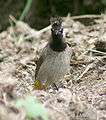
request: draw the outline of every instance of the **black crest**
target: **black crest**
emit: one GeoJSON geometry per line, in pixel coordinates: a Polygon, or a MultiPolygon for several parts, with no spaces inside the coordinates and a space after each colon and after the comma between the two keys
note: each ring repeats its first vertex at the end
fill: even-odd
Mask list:
{"type": "Polygon", "coordinates": [[[57,29],[61,28],[62,24],[62,18],[60,17],[52,17],[50,20],[50,21],[52,28],[53,29],[57,29]]]}

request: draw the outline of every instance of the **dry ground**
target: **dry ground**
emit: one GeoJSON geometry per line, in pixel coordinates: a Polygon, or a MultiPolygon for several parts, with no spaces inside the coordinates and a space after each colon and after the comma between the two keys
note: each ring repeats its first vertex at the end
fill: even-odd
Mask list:
{"type": "Polygon", "coordinates": [[[62,80],[62,87],[57,91],[50,89],[46,91],[37,91],[33,89],[34,75],[36,66],[36,62],[42,49],[46,44],[50,36],[50,26],[40,31],[36,31],[32,29],[26,24],[21,22],[17,22],[15,27],[11,25],[8,29],[0,34],[0,120],[19,120],[17,119],[24,120],[28,120],[25,116],[25,112],[17,109],[13,103],[17,98],[19,99],[28,94],[32,95],[37,97],[47,109],[49,116],[50,120],[106,120],[106,18],[104,14],[100,17],[90,16],[86,16],[79,19],[86,23],[86,22],[89,24],[85,25],[75,20],[77,18],[72,18],[70,17],[64,18],[64,35],[71,48],[73,49],[73,56],[70,62],[70,75],[65,76],[64,80],[62,80]],[[96,41],[102,41],[103,43],[96,41]]]}

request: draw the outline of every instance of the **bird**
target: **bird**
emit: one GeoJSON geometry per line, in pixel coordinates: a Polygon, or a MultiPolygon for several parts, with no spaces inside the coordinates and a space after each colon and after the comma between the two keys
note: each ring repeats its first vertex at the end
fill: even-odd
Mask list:
{"type": "Polygon", "coordinates": [[[34,88],[39,90],[46,89],[51,85],[51,87],[54,83],[54,85],[58,84],[63,77],[68,73],[70,72],[70,66],[71,52],[72,54],[71,49],[63,37],[63,32],[62,19],[59,17],[55,17],[57,18],[51,18],[51,35],[50,39],[47,44],[43,49],[40,57],[37,62],[35,73],[35,77],[34,88]]]}

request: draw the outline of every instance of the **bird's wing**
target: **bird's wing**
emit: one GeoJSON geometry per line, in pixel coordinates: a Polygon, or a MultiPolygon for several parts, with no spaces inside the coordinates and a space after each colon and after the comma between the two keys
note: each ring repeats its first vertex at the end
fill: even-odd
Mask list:
{"type": "Polygon", "coordinates": [[[43,57],[42,54],[36,63],[36,67],[35,74],[35,80],[37,76],[38,74],[38,70],[39,72],[40,67],[44,60],[43,61],[43,57]]]}
{"type": "Polygon", "coordinates": [[[48,43],[43,50],[40,56],[40,57],[36,63],[35,78],[36,79],[40,68],[46,57],[47,53],[48,43]]]}

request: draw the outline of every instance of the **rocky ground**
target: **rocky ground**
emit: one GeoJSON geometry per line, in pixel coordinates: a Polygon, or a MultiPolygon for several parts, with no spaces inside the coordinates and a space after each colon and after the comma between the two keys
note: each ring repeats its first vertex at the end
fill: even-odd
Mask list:
{"type": "MultiPolygon", "coordinates": [[[[51,88],[46,91],[38,91],[33,88],[35,68],[36,68],[36,62],[42,49],[46,44],[50,37],[50,26],[39,31],[32,29],[26,24],[22,22],[18,21],[18,22],[11,18],[11,26],[5,31],[0,34],[0,120],[19,120],[17,119],[24,120],[28,120],[26,112],[21,108],[17,108],[14,102],[18,99],[20,99],[28,95],[35,97],[44,105],[47,111],[50,120],[106,120],[106,18],[105,14],[100,16],[81,16],[78,18],[68,16],[68,17],[64,18],[64,36],[69,44],[73,51],[73,56],[70,62],[70,75],[66,75],[62,82],[62,87],[57,91],[51,88]],[[82,23],[76,20],[82,20],[82,23]],[[13,26],[14,21],[16,25],[13,26]]],[[[36,117],[30,119],[39,120],[42,118],[36,117]]]]}

